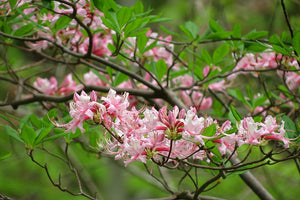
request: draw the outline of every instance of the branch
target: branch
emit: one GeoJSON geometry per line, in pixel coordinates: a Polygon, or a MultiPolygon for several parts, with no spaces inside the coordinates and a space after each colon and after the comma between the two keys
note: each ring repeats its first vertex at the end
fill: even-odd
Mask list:
{"type": "MultiPolygon", "coordinates": [[[[239,175],[242,179],[252,190],[260,199],[265,200],[275,200],[275,199],[264,187],[253,175],[250,171],[244,173],[239,175]]],[[[230,160],[233,165],[235,164],[239,164],[240,162],[239,160],[235,158],[231,158],[230,160]]]]}
{"type": "MultiPolygon", "coordinates": [[[[188,191],[182,191],[184,192],[177,193],[169,197],[158,198],[144,199],[145,200],[178,200],[182,199],[189,200],[193,200],[193,195],[188,191]]],[[[199,195],[198,198],[198,200],[226,200],[226,199],[215,197],[203,195],[199,195]]]]}
{"type": "Polygon", "coordinates": [[[287,24],[292,38],[294,37],[294,35],[292,27],[290,23],[287,11],[285,5],[284,0],[281,0],[281,5],[284,13],[285,19],[287,24]]]}
{"type": "Polygon", "coordinates": [[[30,150],[28,154],[28,155],[34,163],[38,165],[39,167],[43,168],[46,173],[48,178],[52,184],[54,186],[60,189],[61,191],[66,192],[74,196],[83,196],[87,198],[92,200],[96,200],[97,199],[89,195],[82,191],[81,184],[79,180],[78,182],[78,177],[77,170],[71,166],[70,165],[70,170],[75,174],[77,182],[79,186],[80,191],[79,193],[75,193],[71,191],[67,188],[62,187],[61,182],[61,176],[59,176],[59,178],[58,183],[55,182],[50,173],[48,168],[47,164],[42,164],[36,160],[34,158],[33,154],[33,150],[30,150]]]}
{"type": "Polygon", "coordinates": [[[12,200],[12,199],[8,197],[1,194],[0,195],[0,199],[3,200],[12,200]]]}
{"type": "MultiPolygon", "coordinates": [[[[39,102],[45,102],[43,101],[59,103],[66,102],[72,99],[74,94],[73,93],[66,96],[53,96],[41,94],[35,94],[31,97],[28,98],[15,101],[3,103],[0,103],[0,107],[9,105],[16,109],[21,105],[25,105],[30,103],[39,102]]],[[[157,92],[156,92],[149,90],[138,89],[120,88],[115,88],[100,86],[87,85],[87,86],[82,89],[86,92],[89,92],[93,90],[96,91],[101,92],[105,92],[107,93],[110,89],[114,89],[118,94],[121,94],[125,92],[129,92],[131,95],[140,96],[147,98],[160,98],[161,96],[162,95],[157,92]]]]}

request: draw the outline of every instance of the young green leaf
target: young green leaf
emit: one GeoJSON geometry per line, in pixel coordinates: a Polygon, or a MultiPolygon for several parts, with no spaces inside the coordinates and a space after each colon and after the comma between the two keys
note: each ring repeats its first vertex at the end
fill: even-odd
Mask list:
{"type": "Polygon", "coordinates": [[[135,14],[140,14],[144,12],[144,8],[143,3],[139,0],[138,0],[134,6],[133,7],[135,14]]]}
{"type": "Polygon", "coordinates": [[[187,22],[183,25],[180,25],[179,28],[191,39],[195,39],[198,34],[199,27],[198,29],[198,26],[193,22],[189,21],[187,22]]]}
{"type": "Polygon", "coordinates": [[[206,64],[210,65],[212,63],[212,59],[210,55],[207,50],[203,48],[201,51],[201,57],[206,64]]]}
{"type": "Polygon", "coordinates": [[[34,144],[36,145],[40,143],[41,143],[42,140],[51,132],[52,128],[53,127],[49,127],[45,128],[41,129],[41,130],[38,134],[35,140],[35,143],[34,144]]]}
{"type": "Polygon", "coordinates": [[[253,40],[266,37],[268,36],[268,32],[266,31],[257,31],[255,30],[250,32],[243,37],[246,39],[253,39],[253,40]]]}
{"type": "Polygon", "coordinates": [[[26,124],[25,123],[21,130],[21,137],[24,141],[27,147],[33,148],[34,146],[34,142],[36,137],[36,133],[34,129],[28,125],[26,124]]]}
{"type": "Polygon", "coordinates": [[[132,10],[130,8],[126,7],[122,7],[122,8],[118,10],[117,15],[117,17],[118,23],[121,29],[122,29],[124,25],[126,25],[131,18],[132,16],[132,10]]]}
{"type": "Polygon", "coordinates": [[[216,20],[210,19],[209,20],[209,25],[210,29],[214,32],[222,32],[225,30],[217,23],[219,22],[214,21],[216,20]]]}
{"type": "Polygon", "coordinates": [[[137,37],[137,47],[140,53],[141,51],[142,55],[144,53],[144,49],[148,41],[148,37],[145,36],[147,35],[141,35],[137,37]]]}
{"type": "Polygon", "coordinates": [[[66,136],[68,133],[69,132],[64,132],[57,134],[43,139],[41,142],[42,143],[47,141],[51,141],[56,139],[62,137],[66,136]]]}
{"type": "Polygon", "coordinates": [[[164,26],[160,25],[160,29],[169,35],[171,35],[175,36],[180,37],[181,35],[175,32],[173,32],[165,28],[164,26]]]}
{"type": "Polygon", "coordinates": [[[192,38],[196,38],[197,34],[198,36],[198,30],[199,30],[198,26],[193,22],[189,21],[184,24],[184,25],[189,32],[191,34],[192,38]]]}
{"type": "Polygon", "coordinates": [[[285,114],[282,118],[282,119],[284,122],[284,128],[286,132],[285,137],[292,139],[296,138],[300,135],[299,134],[297,131],[295,123],[287,116],[285,114]]]}
{"type": "Polygon", "coordinates": [[[22,26],[13,33],[14,36],[22,37],[30,35],[33,33],[34,26],[32,24],[28,24],[23,26],[22,26]]]}
{"type": "Polygon", "coordinates": [[[13,154],[10,152],[2,156],[0,156],[0,161],[8,158],[13,154]]]}
{"type": "Polygon", "coordinates": [[[210,29],[214,32],[224,32],[224,30],[215,20],[211,19],[209,19],[209,25],[210,29]]]}
{"type": "Polygon", "coordinates": [[[105,75],[99,73],[99,71],[94,69],[91,69],[92,72],[102,80],[106,83],[109,84],[110,84],[110,83],[107,78],[106,76],[105,78],[105,75]]]}
{"type": "Polygon", "coordinates": [[[6,124],[5,129],[6,134],[12,137],[18,141],[22,143],[24,143],[24,142],[20,136],[19,132],[11,127],[7,125],[6,124]]]}
{"type": "Polygon", "coordinates": [[[210,125],[211,126],[206,127],[204,131],[201,135],[209,137],[211,137],[215,136],[216,132],[216,124],[214,123],[210,125]]]}
{"type": "Polygon", "coordinates": [[[34,114],[32,114],[31,116],[30,114],[30,119],[32,124],[37,128],[42,128],[43,124],[43,121],[40,119],[34,114]]]}
{"type": "Polygon", "coordinates": [[[61,16],[61,18],[60,16],[56,22],[53,27],[55,31],[57,31],[64,28],[68,25],[69,25],[69,24],[72,20],[73,19],[67,16],[61,16]]]}
{"type": "Polygon", "coordinates": [[[222,61],[223,58],[228,54],[230,49],[228,44],[226,43],[223,44],[216,49],[213,54],[213,62],[216,64],[221,61],[222,61]]]}
{"type": "Polygon", "coordinates": [[[161,59],[157,61],[156,64],[157,76],[158,80],[162,80],[163,76],[166,75],[168,68],[168,67],[164,60],[162,59],[161,59]]]}
{"type": "Polygon", "coordinates": [[[129,79],[130,78],[126,75],[120,72],[117,72],[114,78],[113,85],[115,87],[119,85],[125,81],[129,79]]]}
{"type": "Polygon", "coordinates": [[[14,123],[7,117],[4,115],[0,113],[0,117],[9,123],[14,127],[16,127],[14,123]]]}
{"type": "Polygon", "coordinates": [[[300,53],[300,31],[297,31],[297,33],[296,31],[292,41],[293,47],[295,51],[298,55],[299,57],[300,53]]]}
{"type": "Polygon", "coordinates": [[[241,26],[239,24],[235,24],[232,30],[232,37],[235,38],[241,38],[242,37],[242,33],[241,26]]]}
{"type": "Polygon", "coordinates": [[[236,120],[237,121],[241,121],[242,119],[241,115],[240,115],[233,105],[230,105],[230,111],[236,120]]]}
{"type": "Polygon", "coordinates": [[[10,7],[12,10],[15,6],[17,2],[17,0],[9,0],[10,7]]]}

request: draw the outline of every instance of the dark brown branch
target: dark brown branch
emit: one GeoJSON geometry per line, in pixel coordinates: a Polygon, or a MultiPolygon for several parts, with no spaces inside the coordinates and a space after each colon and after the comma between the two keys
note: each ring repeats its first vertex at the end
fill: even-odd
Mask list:
{"type": "MultiPolygon", "coordinates": [[[[80,191],[79,193],[75,193],[66,188],[62,187],[61,183],[61,179],[60,175],[59,178],[58,183],[55,182],[50,173],[48,168],[47,164],[42,164],[36,160],[35,159],[33,155],[33,150],[30,150],[28,154],[28,155],[34,163],[38,165],[39,167],[43,168],[46,173],[48,178],[52,184],[54,186],[60,189],[61,191],[66,192],[74,196],[83,196],[87,198],[92,200],[96,200],[97,199],[85,193],[81,190],[80,191]]],[[[78,183],[80,187],[81,188],[80,182],[78,182],[78,183]]]]}
{"type": "Polygon", "coordinates": [[[281,0],[281,5],[284,13],[285,19],[287,24],[292,38],[294,37],[294,35],[292,27],[290,23],[287,11],[285,5],[284,0],[281,0]]]}
{"type": "MultiPolygon", "coordinates": [[[[2,106],[6,106],[11,105],[15,110],[18,106],[36,102],[52,102],[59,103],[66,102],[72,99],[74,94],[70,94],[66,96],[53,96],[41,94],[34,94],[33,96],[28,98],[10,102],[2,103],[0,103],[0,107],[2,106]]],[[[124,88],[113,88],[101,86],[96,86],[88,85],[82,89],[86,92],[89,92],[93,90],[96,91],[101,92],[105,92],[107,93],[110,89],[114,89],[118,94],[123,94],[124,92],[128,92],[133,95],[137,96],[141,96],[147,98],[160,98],[160,94],[156,92],[154,92],[150,90],[134,89],[124,88]]],[[[14,81],[6,78],[7,77],[0,77],[0,79],[2,78],[6,80],[16,83],[14,81]]]]}

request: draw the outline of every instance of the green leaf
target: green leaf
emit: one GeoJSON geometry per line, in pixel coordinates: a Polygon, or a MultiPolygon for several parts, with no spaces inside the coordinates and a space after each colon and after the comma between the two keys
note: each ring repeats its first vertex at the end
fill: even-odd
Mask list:
{"type": "Polygon", "coordinates": [[[119,10],[118,10],[117,14],[117,18],[120,28],[122,29],[125,24],[127,24],[130,19],[131,19],[132,15],[132,10],[127,7],[123,7],[119,10]]]}
{"type": "Polygon", "coordinates": [[[226,43],[224,44],[223,44],[216,49],[213,54],[213,62],[216,64],[222,60],[229,52],[230,49],[228,44],[226,43]]]}
{"type": "Polygon", "coordinates": [[[160,17],[158,16],[154,18],[149,21],[149,23],[158,23],[170,21],[173,19],[165,17],[160,17]]]}
{"type": "Polygon", "coordinates": [[[148,41],[148,37],[145,36],[147,35],[141,35],[137,37],[137,47],[139,51],[143,54],[144,53],[144,49],[148,41]]]}
{"type": "Polygon", "coordinates": [[[52,9],[54,8],[54,4],[52,0],[42,0],[42,3],[44,7],[52,9]]]}
{"type": "Polygon", "coordinates": [[[107,78],[106,76],[105,78],[105,75],[99,73],[99,71],[91,68],[90,70],[97,76],[106,83],[109,84],[110,84],[110,83],[107,78]]]}
{"type": "Polygon", "coordinates": [[[171,35],[175,36],[180,37],[181,35],[175,32],[173,32],[165,28],[164,26],[160,25],[160,29],[169,35],[171,35]]]}
{"type": "Polygon", "coordinates": [[[17,0],[9,0],[10,7],[12,10],[15,6],[17,2],[17,0]]]}
{"type": "Polygon", "coordinates": [[[106,70],[109,76],[110,80],[113,80],[113,69],[109,67],[106,67],[106,70]]]}
{"type": "Polygon", "coordinates": [[[148,23],[148,20],[142,19],[138,19],[134,20],[128,23],[126,27],[125,26],[124,31],[125,35],[124,35],[127,39],[127,37],[131,37],[135,36],[134,33],[138,32],[142,28],[148,23]]]}
{"type": "Polygon", "coordinates": [[[135,13],[136,14],[140,14],[144,12],[144,8],[143,3],[139,0],[138,0],[134,6],[133,8],[135,13]]]}
{"type": "Polygon", "coordinates": [[[182,31],[191,39],[195,39],[198,35],[198,30],[199,30],[198,26],[194,23],[190,21],[186,22],[184,25],[180,25],[179,27],[181,30],[182,31]]]}
{"type": "Polygon", "coordinates": [[[209,19],[209,25],[210,29],[214,32],[224,32],[224,30],[215,20],[211,19],[209,19]]]}
{"type": "Polygon", "coordinates": [[[118,6],[115,2],[115,0],[97,0],[100,1],[104,1],[104,7],[109,10],[112,11],[116,12],[118,10],[118,6]]]}
{"type": "Polygon", "coordinates": [[[26,124],[25,123],[21,130],[21,137],[24,141],[27,147],[33,148],[34,146],[34,142],[36,137],[36,133],[34,129],[26,124]]]}
{"type": "Polygon", "coordinates": [[[198,35],[199,28],[194,22],[190,21],[189,21],[185,23],[184,26],[189,33],[190,33],[190,36],[192,39],[196,38],[197,34],[198,35]]]}
{"type": "Polygon", "coordinates": [[[92,1],[94,5],[98,10],[102,11],[104,5],[104,1],[102,0],[92,0],[92,1]]]}
{"type": "Polygon", "coordinates": [[[81,129],[76,129],[75,133],[70,132],[65,136],[67,144],[68,142],[69,144],[72,140],[73,139],[80,136],[82,134],[80,130],[81,129]]]}
{"type": "Polygon", "coordinates": [[[117,72],[114,78],[113,85],[115,87],[119,85],[125,81],[129,79],[130,78],[126,75],[120,72],[117,72]]]}
{"type": "Polygon", "coordinates": [[[145,66],[147,70],[148,70],[156,76],[154,77],[158,77],[158,74],[156,64],[152,59],[150,63],[146,63],[145,66]]]}
{"type": "Polygon", "coordinates": [[[245,46],[246,49],[252,53],[260,53],[265,51],[265,50],[270,48],[270,46],[263,43],[261,43],[257,41],[258,42],[244,42],[245,46]]]}
{"type": "Polygon", "coordinates": [[[237,121],[241,121],[242,119],[241,115],[239,114],[233,105],[230,105],[230,111],[236,120],[237,121]]]}
{"type": "Polygon", "coordinates": [[[201,39],[225,39],[231,36],[233,34],[230,32],[217,32],[213,33],[209,35],[204,38],[201,39]]]}
{"type": "Polygon", "coordinates": [[[146,47],[143,51],[143,53],[148,51],[154,48],[155,46],[156,48],[157,42],[156,40],[151,43],[151,44],[146,46],[146,47]]]}
{"type": "Polygon", "coordinates": [[[289,56],[291,56],[290,52],[286,50],[286,49],[281,47],[281,46],[274,44],[273,43],[272,47],[275,52],[278,53],[289,56]]]}
{"type": "Polygon", "coordinates": [[[51,133],[52,127],[46,127],[48,128],[43,128],[39,133],[35,140],[35,144],[37,145],[37,144],[41,143],[42,139],[44,139],[48,134],[49,136],[50,131],[51,133]]]}
{"type": "Polygon", "coordinates": [[[5,129],[6,134],[12,137],[18,141],[22,143],[24,143],[24,141],[22,140],[18,131],[7,125],[6,124],[5,129]]]}
{"type": "Polygon", "coordinates": [[[0,161],[8,158],[13,154],[10,152],[0,157],[0,161]]]}
{"type": "Polygon", "coordinates": [[[93,147],[97,147],[98,146],[98,142],[100,137],[98,133],[96,132],[90,132],[89,135],[89,144],[93,147]]]}
{"type": "Polygon", "coordinates": [[[30,114],[30,119],[32,124],[37,128],[42,128],[43,124],[43,121],[40,119],[34,114],[32,114],[31,116],[30,114]]]}
{"type": "Polygon", "coordinates": [[[46,138],[42,140],[42,143],[47,141],[51,141],[61,137],[67,136],[66,135],[70,133],[66,132],[62,132],[64,133],[60,133],[46,138]]]}
{"type": "Polygon", "coordinates": [[[64,28],[68,25],[69,25],[72,20],[73,19],[69,17],[64,15],[64,16],[59,17],[59,18],[53,26],[54,30],[56,31],[60,30],[64,28]]]}
{"type": "Polygon", "coordinates": [[[21,37],[30,35],[34,32],[33,31],[34,26],[32,24],[28,24],[26,25],[25,25],[16,30],[13,34],[14,36],[21,37]]]}
{"type": "Polygon", "coordinates": [[[11,124],[13,127],[16,127],[14,123],[10,120],[8,119],[9,118],[4,115],[0,113],[0,117],[11,124]]]}
{"type": "Polygon", "coordinates": [[[207,50],[203,48],[201,51],[201,57],[204,61],[206,64],[210,65],[212,63],[212,59],[210,55],[207,50]]]}
{"type": "Polygon", "coordinates": [[[229,95],[235,98],[244,103],[246,102],[246,101],[242,92],[237,88],[233,89],[229,89],[226,91],[230,94],[229,95]]]}
{"type": "Polygon", "coordinates": [[[285,137],[292,139],[297,138],[299,134],[298,135],[295,123],[287,116],[285,114],[282,118],[282,119],[284,122],[284,129],[286,130],[285,137]]]}
{"type": "Polygon", "coordinates": [[[257,98],[254,98],[253,101],[253,105],[256,109],[256,107],[264,105],[267,100],[268,100],[267,96],[263,95],[259,95],[261,96],[257,96],[257,98]]]}
{"type": "Polygon", "coordinates": [[[296,31],[292,41],[293,47],[295,51],[298,55],[299,57],[300,53],[300,31],[297,31],[297,33],[296,31]]]}
{"type": "Polygon", "coordinates": [[[120,29],[116,24],[116,23],[104,17],[101,17],[103,24],[107,27],[115,31],[119,34],[121,35],[122,34],[120,29]]]}
{"type": "Polygon", "coordinates": [[[168,68],[168,67],[164,60],[162,59],[161,59],[157,61],[156,64],[157,73],[158,77],[157,75],[158,80],[162,80],[163,76],[166,75],[168,68]]]}
{"type": "Polygon", "coordinates": [[[216,132],[216,124],[214,123],[210,125],[211,126],[206,127],[204,131],[201,135],[209,137],[211,137],[215,136],[216,132]]]}
{"type": "Polygon", "coordinates": [[[232,37],[235,38],[241,38],[242,37],[242,33],[241,26],[239,24],[235,24],[232,30],[232,37]]]}
{"type": "Polygon", "coordinates": [[[243,37],[246,39],[253,39],[253,40],[266,37],[268,36],[268,32],[266,31],[257,31],[255,30],[250,32],[243,37]]]}

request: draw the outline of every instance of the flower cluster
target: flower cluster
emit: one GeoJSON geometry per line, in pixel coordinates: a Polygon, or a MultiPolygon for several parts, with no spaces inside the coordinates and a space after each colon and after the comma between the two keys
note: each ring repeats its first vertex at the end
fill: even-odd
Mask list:
{"type": "Polygon", "coordinates": [[[128,38],[126,43],[124,52],[128,54],[130,58],[134,58],[135,54],[142,54],[141,57],[141,62],[150,61],[152,60],[157,61],[161,59],[165,61],[168,66],[171,66],[173,62],[173,56],[171,52],[169,52],[174,50],[174,45],[170,43],[172,39],[172,36],[170,35],[164,38],[162,36],[158,36],[158,33],[152,32],[151,28],[146,34],[146,36],[150,38],[144,48],[146,49],[148,48],[150,49],[143,53],[135,50],[137,41],[137,37],[132,37],[128,38]],[[155,44],[154,47],[150,48],[152,44],[155,44]],[[154,39],[154,38],[158,39],[158,41],[154,39]]]}
{"type": "Polygon", "coordinates": [[[57,81],[55,77],[51,77],[50,80],[45,78],[45,79],[38,77],[36,81],[33,84],[34,87],[39,91],[47,95],[51,95],[64,96],[76,91],[80,90],[84,87],[82,86],[84,85],[78,84],[72,79],[72,74],[68,74],[61,85],[58,88],[57,83],[57,81]]]}
{"type": "Polygon", "coordinates": [[[212,141],[218,148],[221,155],[225,155],[227,150],[231,151],[235,148],[239,147],[245,144],[258,145],[264,144],[269,140],[275,140],[283,142],[284,147],[288,147],[290,142],[288,138],[285,138],[284,121],[278,123],[276,119],[268,115],[263,122],[256,122],[250,117],[244,119],[237,123],[237,132],[228,134],[233,130],[230,120],[220,124],[211,117],[198,117],[195,108],[191,108],[186,111],[184,109],[180,110],[176,106],[171,110],[167,110],[166,106],[158,110],[154,108],[146,108],[139,111],[134,107],[129,110],[128,93],[126,93],[122,96],[116,94],[115,90],[110,90],[107,97],[102,97],[101,102],[97,102],[97,97],[95,92],[91,92],[90,96],[83,92],[79,96],[76,92],[74,96],[74,101],[70,103],[70,115],[72,119],[69,123],[61,125],[55,124],[59,127],[63,127],[74,132],[77,127],[83,132],[83,121],[92,120],[98,125],[102,125],[108,133],[112,135],[111,139],[107,140],[105,144],[99,144],[110,153],[115,155],[116,159],[123,159],[126,165],[131,162],[136,161],[146,162],[147,158],[157,162],[161,161],[163,156],[165,162],[180,159],[193,159],[209,161],[206,150],[208,140],[212,141]]]}

